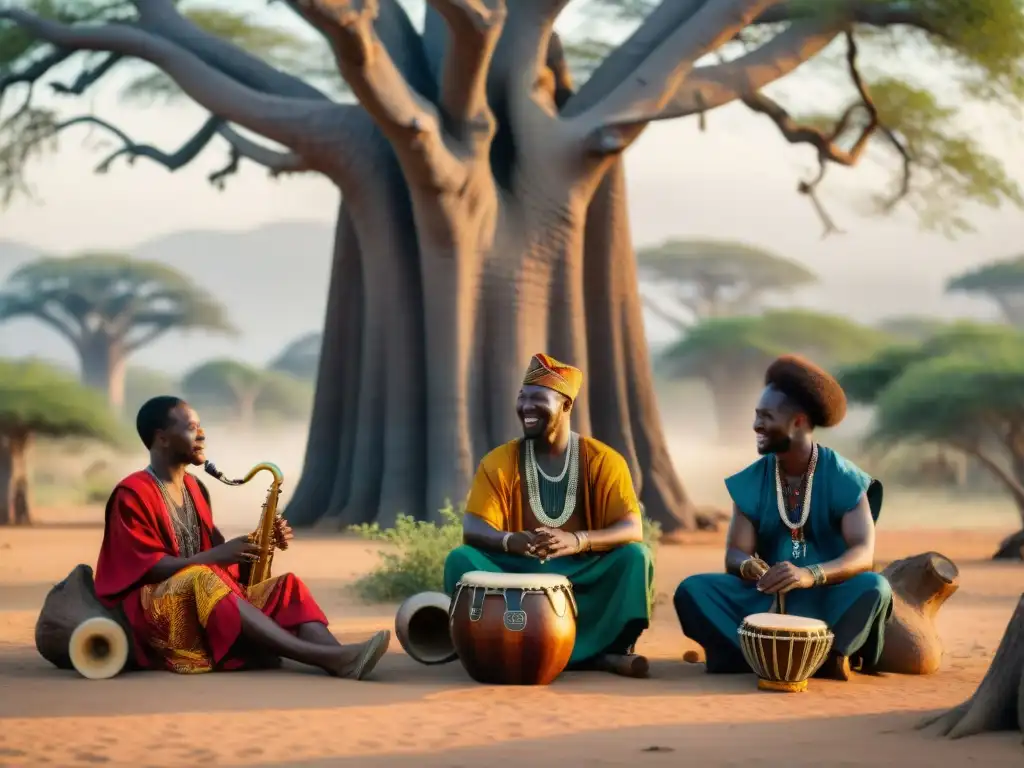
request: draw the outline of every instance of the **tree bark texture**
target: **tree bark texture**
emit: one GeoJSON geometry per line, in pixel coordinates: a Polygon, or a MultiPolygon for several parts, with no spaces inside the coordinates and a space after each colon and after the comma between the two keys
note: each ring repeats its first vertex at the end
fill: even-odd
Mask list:
{"type": "Polygon", "coordinates": [[[941,664],[943,651],[941,640],[934,623],[937,612],[949,597],[957,591],[959,570],[951,560],[936,552],[929,552],[893,562],[881,572],[891,584],[893,595],[893,616],[885,631],[883,652],[877,671],[905,674],[925,675],[937,672],[941,664]]]}
{"type": "Polygon", "coordinates": [[[0,525],[27,525],[31,523],[28,467],[29,453],[31,445],[31,434],[16,432],[0,436],[0,525]]]}
{"type": "Polygon", "coordinates": [[[971,698],[947,712],[927,718],[919,724],[920,729],[935,726],[939,735],[955,739],[991,731],[1017,730],[1024,733],[1024,595],[1022,595],[989,668],[979,686],[971,698]]]}
{"type": "MultiPolygon", "coordinates": [[[[544,351],[584,369],[585,384],[573,412],[575,428],[610,444],[626,456],[647,514],[669,532],[702,522],[671,463],[658,414],[629,228],[622,154],[652,121],[696,114],[729,103],[786,75],[842,31],[841,19],[798,21],[760,49],[728,63],[695,67],[696,62],[728,42],[778,0],[668,0],[575,92],[553,25],[566,0],[430,0],[424,33],[418,33],[396,0],[288,0],[287,5],[326,39],[358,104],[335,103],[316,88],[191,25],[171,0],[135,0],[139,24],[69,26],[11,8],[0,16],[63,50],[108,52],[145,60],[163,70],[225,129],[215,132],[232,145],[233,157],[261,163],[274,173],[318,172],[334,182],[342,194],[315,403],[302,476],[286,512],[294,525],[337,527],[372,521],[389,526],[400,513],[435,521],[444,502],[462,503],[481,455],[520,433],[513,402],[530,355],[544,351]],[[283,153],[240,140],[230,123],[286,148],[283,153]]],[[[111,355],[104,370],[108,387],[120,374],[111,355]]]]}

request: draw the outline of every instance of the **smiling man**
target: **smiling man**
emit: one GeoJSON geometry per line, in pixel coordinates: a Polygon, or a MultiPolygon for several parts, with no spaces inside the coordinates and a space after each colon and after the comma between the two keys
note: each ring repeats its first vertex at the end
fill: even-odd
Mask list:
{"type": "MultiPolygon", "coordinates": [[[[106,506],[104,534],[94,583],[98,598],[109,607],[121,605],[132,631],[137,665],[146,668],[162,668],[182,674],[276,664],[280,656],[320,668],[335,676],[363,679],[386,652],[391,633],[380,631],[364,644],[341,645],[327,627],[327,619],[302,582],[291,574],[284,574],[247,588],[248,572],[259,551],[248,535],[226,541],[213,522],[207,490],[187,469],[205,463],[205,435],[196,412],[178,397],[160,396],[145,402],[136,419],[138,435],[149,452],[149,466],[124,478],[115,488],[106,506]]],[[[286,549],[292,533],[283,519],[276,526],[275,547],[286,549]]]]}
{"type": "Polygon", "coordinates": [[[838,426],[846,414],[846,396],[837,381],[824,370],[797,356],[782,356],[769,367],[753,421],[757,449],[762,458],[724,481],[734,503],[725,559],[726,573],[695,575],[681,582],[673,600],[684,634],[705,648],[708,672],[750,672],[740,650],[738,628],[747,615],[771,611],[782,595],[786,613],[823,620],[834,633],[833,650],[818,676],[848,680],[852,661],[868,672],[881,658],[885,624],[892,612],[891,588],[883,576],[873,572],[875,527],[882,503],[882,486],[842,456],[814,440],[814,428],[838,426]]]}
{"type": "Polygon", "coordinates": [[[571,408],[582,383],[582,371],[540,353],[530,361],[516,405],[524,435],[491,451],[481,461],[468,498],[464,520],[464,544],[449,553],[445,565],[445,589],[450,595],[463,574],[473,570],[512,573],[552,573],[566,576],[572,584],[578,610],[576,641],[570,667],[600,669],[628,676],[646,676],[647,660],[632,653],[632,646],[649,624],[653,565],[643,538],[641,511],[626,461],[618,452],[595,440],[570,431],[571,408]]]}

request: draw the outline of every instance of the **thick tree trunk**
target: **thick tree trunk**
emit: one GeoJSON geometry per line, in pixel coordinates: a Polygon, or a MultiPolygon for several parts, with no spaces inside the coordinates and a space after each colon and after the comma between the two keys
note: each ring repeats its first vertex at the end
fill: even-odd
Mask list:
{"type": "Polygon", "coordinates": [[[82,380],[85,385],[104,393],[115,412],[121,413],[124,403],[126,359],[117,342],[99,331],[81,340],[79,348],[82,380]]]}
{"type": "Polygon", "coordinates": [[[892,562],[882,573],[890,583],[893,593],[893,616],[885,631],[883,654],[877,671],[921,675],[933,674],[939,669],[943,652],[941,639],[934,623],[938,611],[949,597],[957,591],[959,571],[953,562],[939,553],[931,552],[892,562]]]}
{"type": "Polygon", "coordinates": [[[1024,734],[1024,595],[1022,595],[988,671],[972,697],[960,705],[942,714],[930,717],[921,722],[919,727],[924,729],[935,724],[940,735],[955,739],[991,731],[1019,730],[1024,734]]]}
{"type": "Polygon", "coordinates": [[[24,433],[15,433],[0,437],[0,525],[27,525],[31,523],[29,488],[28,461],[31,444],[31,435],[24,433]]]}

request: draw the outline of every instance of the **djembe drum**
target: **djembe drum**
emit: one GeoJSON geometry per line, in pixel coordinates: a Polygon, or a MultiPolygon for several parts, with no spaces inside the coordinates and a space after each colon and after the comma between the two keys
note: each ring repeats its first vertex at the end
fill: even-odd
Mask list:
{"type": "Polygon", "coordinates": [[[741,648],[744,657],[759,679],[758,687],[763,690],[790,692],[806,691],[810,677],[822,666],[832,645],[834,637],[825,623],[815,619],[785,614],[761,613],[747,616],[738,629],[741,648]]]}
{"type": "Polygon", "coordinates": [[[469,675],[479,683],[505,685],[548,685],[565,669],[573,650],[576,636],[576,606],[570,582],[563,576],[552,574],[511,574],[474,571],[465,574],[457,584],[451,601],[449,627],[452,641],[459,659],[469,675]]]}

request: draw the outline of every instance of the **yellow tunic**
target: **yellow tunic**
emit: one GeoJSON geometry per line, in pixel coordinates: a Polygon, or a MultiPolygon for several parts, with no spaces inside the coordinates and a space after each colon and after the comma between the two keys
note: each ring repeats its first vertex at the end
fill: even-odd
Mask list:
{"type": "MultiPolygon", "coordinates": [[[[616,450],[592,438],[580,437],[580,481],[577,487],[577,501],[575,514],[562,528],[567,531],[604,529],[632,515],[640,515],[639,504],[627,463],[616,450]]],[[[512,532],[535,529],[538,525],[529,507],[520,469],[522,460],[522,440],[516,439],[498,447],[486,455],[480,463],[467,500],[466,512],[480,518],[498,530],[512,532]]]]}

